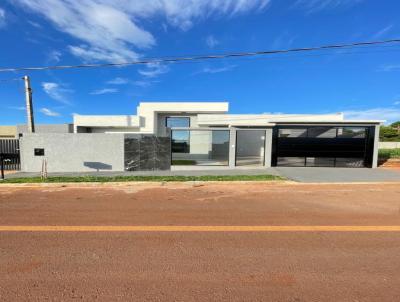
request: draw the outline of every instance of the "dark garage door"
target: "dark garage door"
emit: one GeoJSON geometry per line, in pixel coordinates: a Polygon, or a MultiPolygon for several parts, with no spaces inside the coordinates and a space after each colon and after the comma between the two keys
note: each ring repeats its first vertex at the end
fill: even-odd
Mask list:
{"type": "Polygon", "coordinates": [[[374,137],[375,127],[357,127],[351,126],[345,127],[339,126],[335,127],[309,126],[305,127],[299,126],[279,126],[274,128],[272,162],[272,166],[331,167],[372,167],[374,137]]]}

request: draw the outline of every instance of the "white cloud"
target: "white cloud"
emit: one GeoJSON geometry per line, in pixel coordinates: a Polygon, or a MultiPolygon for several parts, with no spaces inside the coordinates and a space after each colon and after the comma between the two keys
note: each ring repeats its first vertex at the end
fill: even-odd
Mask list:
{"type": "Polygon", "coordinates": [[[48,57],[47,61],[50,62],[58,63],[61,59],[62,53],[59,51],[55,50],[48,52],[48,57]]]}
{"type": "Polygon", "coordinates": [[[45,115],[48,116],[55,117],[59,117],[60,115],[59,113],[51,110],[47,108],[41,108],[39,111],[45,115]]]}
{"type": "Polygon", "coordinates": [[[129,83],[129,80],[125,78],[117,77],[111,80],[107,81],[107,84],[116,85],[123,85],[129,83]]]}
{"type": "Polygon", "coordinates": [[[387,72],[395,70],[400,69],[400,64],[388,64],[381,66],[380,71],[384,71],[387,72]]]}
{"type": "Polygon", "coordinates": [[[155,37],[144,26],[145,22],[155,17],[162,17],[167,24],[188,31],[194,24],[207,18],[226,15],[230,17],[253,11],[260,11],[266,8],[270,0],[152,0],[142,1],[120,0],[116,1],[108,0],[87,0],[83,1],[63,0],[14,0],[13,3],[18,3],[24,7],[43,16],[54,24],[59,30],[68,34],[80,41],[78,44],[68,46],[71,53],[86,61],[99,61],[118,62],[134,60],[141,56],[137,53],[137,49],[145,49],[156,45],[155,37]]]}
{"type": "Polygon", "coordinates": [[[116,63],[126,62],[132,60],[138,59],[138,54],[126,48],[121,48],[117,50],[110,50],[104,49],[97,47],[92,47],[85,45],[81,45],[79,46],[70,46],[68,47],[71,53],[86,62],[97,61],[102,61],[116,63]]]}
{"type": "Polygon", "coordinates": [[[333,9],[341,7],[347,7],[358,4],[364,1],[365,0],[297,0],[294,5],[294,7],[297,7],[305,9],[308,13],[313,13],[327,9],[333,9]]]}
{"type": "Polygon", "coordinates": [[[0,28],[5,26],[6,24],[6,14],[4,9],[0,8],[0,28]]]}
{"type": "Polygon", "coordinates": [[[400,109],[398,108],[370,108],[372,109],[358,110],[352,110],[344,111],[343,113],[346,119],[350,119],[369,120],[369,119],[374,120],[384,120],[388,122],[388,123],[400,120],[400,109]]]}
{"type": "Polygon", "coordinates": [[[237,65],[228,65],[230,66],[220,67],[218,68],[206,67],[199,71],[194,73],[195,74],[205,73],[212,74],[220,73],[230,71],[237,67],[235,66],[237,65]]]}
{"type": "Polygon", "coordinates": [[[31,25],[36,28],[40,29],[43,27],[38,23],[30,20],[26,21],[31,25]]]}
{"type": "Polygon", "coordinates": [[[220,42],[212,35],[210,35],[206,37],[205,41],[207,45],[209,48],[213,48],[220,44],[220,42]]]}
{"type": "Polygon", "coordinates": [[[133,82],[134,85],[144,88],[148,87],[155,83],[157,83],[160,81],[152,81],[144,80],[141,80],[133,82]]]}
{"type": "Polygon", "coordinates": [[[153,78],[165,73],[166,73],[169,71],[169,67],[163,64],[156,62],[154,63],[150,63],[146,64],[146,68],[148,69],[139,69],[138,72],[143,76],[149,78],[153,78]]]}
{"type": "Polygon", "coordinates": [[[113,88],[106,88],[102,89],[96,90],[90,93],[92,95],[100,95],[107,94],[116,93],[120,90],[113,88]]]}
{"type": "Polygon", "coordinates": [[[67,94],[72,92],[72,90],[61,87],[58,83],[50,82],[42,82],[42,87],[45,93],[47,94],[53,99],[65,104],[69,104],[69,102],[66,97],[66,93],[67,94]]]}
{"type": "Polygon", "coordinates": [[[381,38],[381,37],[386,35],[394,26],[392,23],[391,25],[389,25],[383,28],[379,31],[375,33],[372,37],[372,39],[376,39],[381,38]]]}
{"type": "Polygon", "coordinates": [[[392,104],[396,105],[400,105],[400,99],[399,101],[396,101],[392,104]]]}

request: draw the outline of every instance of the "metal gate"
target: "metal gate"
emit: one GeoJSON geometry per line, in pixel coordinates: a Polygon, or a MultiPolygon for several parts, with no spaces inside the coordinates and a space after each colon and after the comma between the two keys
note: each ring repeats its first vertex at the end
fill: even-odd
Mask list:
{"type": "Polygon", "coordinates": [[[19,140],[17,139],[0,139],[0,156],[3,161],[4,165],[4,170],[20,170],[20,157],[19,140]]]}
{"type": "Polygon", "coordinates": [[[277,166],[320,167],[372,167],[372,163],[374,144],[375,127],[365,126],[279,126],[274,129],[273,142],[273,148],[272,165],[277,166]]]}

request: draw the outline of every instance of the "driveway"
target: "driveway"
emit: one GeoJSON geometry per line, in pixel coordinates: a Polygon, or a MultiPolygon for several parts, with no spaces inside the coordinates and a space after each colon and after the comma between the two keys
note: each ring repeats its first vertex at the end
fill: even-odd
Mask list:
{"type": "Polygon", "coordinates": [[[374,169],[362,168],[342,168],[302,167],[278,167],[275,168],[279,175],[283,176],[291,180],[304,183],[332,183],[355,182],[396,182],[400,181],[400,170],[381,168],[374,169]]]}

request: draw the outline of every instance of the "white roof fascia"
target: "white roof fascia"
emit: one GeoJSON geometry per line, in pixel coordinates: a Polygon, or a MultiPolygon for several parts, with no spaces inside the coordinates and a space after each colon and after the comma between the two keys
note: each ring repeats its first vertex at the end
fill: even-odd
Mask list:
{"type": "Polygon", "coordinates": [[[383,120],[353,120],[333,121],[326,121],[322,120],[318,121],[298,121],[294,120],[292,121],[288,121],[276,122],[277,125],[295,125],[293,124],[302,125],[311,125],[316,124],[320,125],[325,124],[325,125],[344,124],[350,124],[359,125],[364,124],[368,125],[373,124],[382,124],[386,122],[383,120]]]}
{"type": "Polygon", "coordinates": [[[138,116],[132,115],[79,115],[75,114],[73,117],[74,126],[93,127],[122,127],[127,128],[131,127],[135,128],[140,127],[140,120],[138,116]]]}
{"type": "Polygon", "coordinates": [[[177,113],[224,113],[228,112],[229,108],[229,102],[141,102],[138,107],[138,111],[137,113],[141,116],[140,112],[154,112],[177,113]]]}

